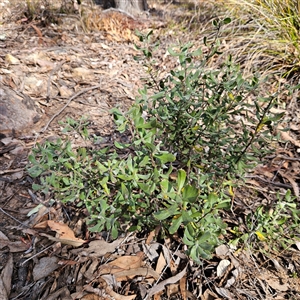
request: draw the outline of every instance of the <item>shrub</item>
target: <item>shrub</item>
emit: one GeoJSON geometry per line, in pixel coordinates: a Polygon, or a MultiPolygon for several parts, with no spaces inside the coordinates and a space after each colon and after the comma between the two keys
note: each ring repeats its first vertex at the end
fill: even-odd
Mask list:
{"type": "MultiPolygon", "coordinates": [[[[140,91],[140,95],[128,112],[124,113],[115,107],[112,111],[116,126],[117,138],[112,146],[98,150],[91,150],[84,148],[73,150],[70,141],[47,142],[37,147],[29,157],[30,163],[28,171],[31,176],[39,178],[39,183],[33,186],[35,190],[54,194],[56,199],[64,203],[71,202],[85,206],[89,212],[88,222],[92,231],[110,230],[112,238],[116,238],[121,230],[132,231],[154,228],[160,224],[165,234],[180,233],[191,257],[200,263],[200,257],[209,258],[215,246],[221,243],[220,237],[225,234],[227,225],[222,220],[220,211],[229,207],[232,188],[248,169],[267,153],[271,138],[272,122],[280,119],[281,115],[270,115],[269,110],[276,98],[259,96],[259,81],[257,77],[246,80],[230,57],[218,68],[211,70],[207,68],[208,62],[219,54],[217,39],[210,46],[205,39],[205,43],[209,48],[209,52],[204,55],[200,49],[192,49],[192,43],[168,49],[169,54],[178,58],[178,67],[171,71],[167,77],[158,79],[159,74],[154,71],[153,50],[150,33],[146,35],[138,34],[143,46],[138,48],[144,56],[143,60],[149,71],[151,80],[140,91]]],[[[214,22],[219,31],[221,23],[229,23],[229,18],[220,23],[214,22]]]]}

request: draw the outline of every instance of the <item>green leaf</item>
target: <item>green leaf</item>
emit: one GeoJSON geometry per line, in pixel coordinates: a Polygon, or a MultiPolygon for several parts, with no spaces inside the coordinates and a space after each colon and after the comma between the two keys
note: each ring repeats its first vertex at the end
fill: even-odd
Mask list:
{"type": "Polygon", "coordinates": [[[191,55],[191,56],[196,57],[197,56],[201,56],[202,54],[203,53],[201,48],[198,48],[198,49],[192,52],[191,55]]]}
{"type": "Polygon", "coordinates": [[[182,216],[178,216],[180,217],[175,216],[175,218],[174,216],[172,220],[172,224],[169,228],[169,232],[170,234],[174,234],[179,228],[182,222],[182,216]]]}
{"type": "Polygon", "coordinates": [[[187,224],[184,232],[183,241],[186,245],[190,245],[190,246],[195,244],[194,238],[192,234],[194,234],[194,229],[191,224],[187,224]]]}
{"type": "Polygon", "coordinates": [[[29,217],[33,214],[38,212],[42,207],[43,207],[45,206],[41,203],[35,207],[28,212],[27,215],[29,217]]]}
{"type": "Polygon", "coordinates": [[[275,122],[279,121],[281,118],[282,120],[282,118],[285,114],[285,112],[281,112],[283,113],[274,114],[274,116],[269,117],[269,120],[275,122]]]}
{"type": "Polygon", "coordinates": [[[217,19],[214,19],[212,22],[213,26],[216,27],[220,24],[219,23],[217,19]]]}
{"type": "Polygon", "coordinates": [[[182,193],[183,201],[187,201],[189,203],[194,203],[197,199],[199,194],[199,190],[194,186],[190,185],[186,185],[183,189],[183,195],[182,193]]]}
{"type": "Polygon", "coordinates": [[[154,155],[155,158],[159,159],[159,160],[161,164],[165,164],[169,162],[173,162],[177,159],[176,158],[173,154],[166,152],[165,153],[161,153],[157,154],[154,155]]]}
{"type": "Polygon", "coordinates": [[[207,233],[202,234],[200,238],[198,240],[199,244],[203,243],[210,240],[211,236],[211,233],[209,232],[205,232],[207,233]]]}
{"type": "Polygon", "coordinates": [[[228,18],[223,19],[223,23],[225,24],[229,24],[231,22],[231,18],[227,17],[228,18]]]}
{"type": "Polygon", "coordinates": [[[165,92],[163,91],[158,93],[157,93],[151,96],[151,100],[159,100],[165,97],[165,92]]]}
{"type": "Polygon", "coordinates": [[[153,214],[156,219],[161,221],[166,219],[178,213],[178,207],[176,203],[166,209],[159,211],[153,214]]]}
{"type": "Polygon", "coordinates": [[[166,179],[163,179],[160,184],[162,192],[166,194],[167,194],[174,191],[172,184],[166,179]]]}
{"type": "Polygon", "coordinates": [[[181,168],[178,172],[177,181],[177,185],[178,193],[180,193],[185,183],[186,179],[186,172],[182,169],[181,168]]]}
{"type": "Polygon", "coordinates": [[[104,165],[97,160],[96,162],[95,160],[95,165],[96,165],[99,171],[101,171],[101,173],[104,173],[108,171],[109,169],[104,165]]]}
{"type": "Polygon", "coordinates": [[[114,144],[116,148],[121,149],[125,149],[129,147],[130,145],[131,144],[124,143],[120,143],[117,141],[115,141],[114,144]]]}
{"type": "Polygon", "coordinates": [[[144,167],[150,162],[150,157],[148,156],[144,156],[142,160],[139,164],[139,167],[143,168],[144,167]]]}
{"type": "Polygon", "coordinates": [[[66,162],[65,161],[64,166],[69,169],[73,169],[73,167],[71,163],[70,162],[66,162]]]}
{"type": "Polygon", "coordinates": [[[168,50],[169,54],[172,56],[178,56],[181,54],[176,52],[171,48],[173,47],[169,47],[168,50]]]}
{"type": "Polygon", "coordinates": [[[193,222],[194,220],[192,216],[191,216],[189,212],[192,212],[190,211],[182,210],[181,213],[182,218],[182,222],[186,224],[186,223],[193,222]]]}
{"type": "Polygon", "coordinates": [[[144,183],[138,182],[138,185],[142,191],[149,195],[150,193],[150,189],[149,185],[144,183]]]}
{"type": "Polygon", "coordinates": [[[209,204],[211,207],[217,202],[218,202],[219,199],[216,193],[213,192],[209,194],[207,200],[209,204]]]}
{"type": "Polygon", "coordinates": [[[106,195],[110,195],[110,191],[107,185],[107,183],[109,178],[108,177],[104,177],[101,181],[100,179],[100,184],[102,187],[106,195]]]}
{"type": "Polygon", "coordinates": [[[70,182],[68,178],[67,177],[63,177],[62,180],[64,183],[64,184],[68,186],[69,184],[70,186],[70,182]]]}
{"type": "Polygon", "coordinates": [[[111,231],[112,239],[116,239],[118,236],[119,235],[117,227],[115,223],[113,223],[112,226],[111,231]]]}
{"type": "Polygon", "coordinates": [[[36,178],[42,174],[45,170],[38,165],[37,165],[35,166],[34,166],[28,169],[28,172],[31,177],[36,178]]]}
{"type": "Polygon", "coordinates": [[[116,176],[118,177],[118,178],[125,181],[131,181],[135,179],[134,176],[135,175],[120,174],[116,176]]]}
{"type": "Polygon", "coordinates": [[[226,209],[230,208],[230,206],[231,200],[224,200],[226,201],[222,201],[215,206],[215,209],[226,209]]]}

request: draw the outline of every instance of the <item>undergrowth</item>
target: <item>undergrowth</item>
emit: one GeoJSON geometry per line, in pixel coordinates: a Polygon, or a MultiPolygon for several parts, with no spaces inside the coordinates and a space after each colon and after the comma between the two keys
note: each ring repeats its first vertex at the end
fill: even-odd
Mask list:
{"type": "MultiPolygon", "coordinates": [[[[141,44],[136,48],[140,50],[141,56],[137,57],[147,69],[149,78],[136,101],[126,113],[115,107],[111,112],[116,125],[116,139],[111,146],[99,149],[81,148],[75,149],[70,140],[66,139],[38,144],[29,157],[28,174],[37,179],[32,188],[41,193],[52,196],[54,200],[81,206],[85,206],[89,213],[88,222],[91,231],[109,231],[113,239],[118,237],[121,232],[140,231],[146,229],[151,230],[160,225],[162,235],[179,234],[184,244],[188,246],[188,252],[192,259],[199,263],[202,258],[209,258],[216,246],[223,242],[228,230],[227,225],[222,218],[222,211],[230,208],[233,189],[242,180],[245,173],[250,170],[272,150],[273,124],[281,118],[282,114],[275,115],[270,113],[270,109],[276,102],[276,95],[261,96],[260,79],[256,76],[246,80],[242,75],[238,66],[228,57],[218,68],[212,69],[207,67],[210,61],[220,54],[218,36],[221,26],[230,23],[230,18],[214,23],[217,33],[216,38],[209,42],[205,37],[204,42],[209,51],[203,54],[201,49],[194,49],[192,43],[171,47],[167,52],[178,59],[178,66],[166,76],[161,78],[159,70],[155,68],[154,53],[159,45],[151,41],[151,31],[148,35],[139,34],[141,44]]],[[[85,138],[90,139],[85,123],[69,120],[64,132],[78,129],[85,138]]],[[[267,237],[270,232],[264,233],[265,226],[254,226],[252,232],[257,234],[258,238],[267,237]]],[[[259,224],[265,222],[263,210],[259,210],[257,217],[259,224]]],[[[287,214],[291,206],[285,205],[280,212],[287,214]]],[[[242,233],[237,232],[238,239],[249,238],[242,233]]]]}
{"type": "Polygon", "coordinates": [[[227,41],[231,47],[236,49],[236,56],[245,67],[249,66],[251,68],[255,67],[261,72],[268,74],[276,74],[289,79],[293,78],[296,83],[299,79],[299,40],[300,36],[299,31],[300,26],[299,1],[295,0],[238,0],[233,0],[227,1],[219,0],[228,13],[235,16],[235,22],[232,23],[231,30],[231,36],[227,41]]]}

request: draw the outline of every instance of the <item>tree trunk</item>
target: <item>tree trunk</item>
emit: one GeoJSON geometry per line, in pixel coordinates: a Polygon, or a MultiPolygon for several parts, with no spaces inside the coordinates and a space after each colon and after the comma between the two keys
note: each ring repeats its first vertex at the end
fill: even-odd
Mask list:
{"type": "Polygon", "coordinates": [[[115,0],[115,2],[116,8],[122,10],[131,14],[135,14],[140,13],[147,10],[148,8],[147,4],[147,0],[115,0]]]}

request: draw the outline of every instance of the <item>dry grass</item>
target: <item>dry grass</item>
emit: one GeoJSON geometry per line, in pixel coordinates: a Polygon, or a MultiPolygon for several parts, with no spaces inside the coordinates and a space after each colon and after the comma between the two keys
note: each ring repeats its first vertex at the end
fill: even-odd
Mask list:
{"type": "Polygon", "coordinates": [[[235,59],[242,64],[245,69],[255,69],[264,74],[276,74],[294,81],[298,80],[300,67],[300,55],[299,42],[300,36],[299,32],[300,22],[300,5],[298,0],[225,0],[221,0],[217,2],[221,4],[227,9],[225,14],[233,19],[232,23],[225,34],[227,44],[228,52],[234,52],[235,59]]]}

